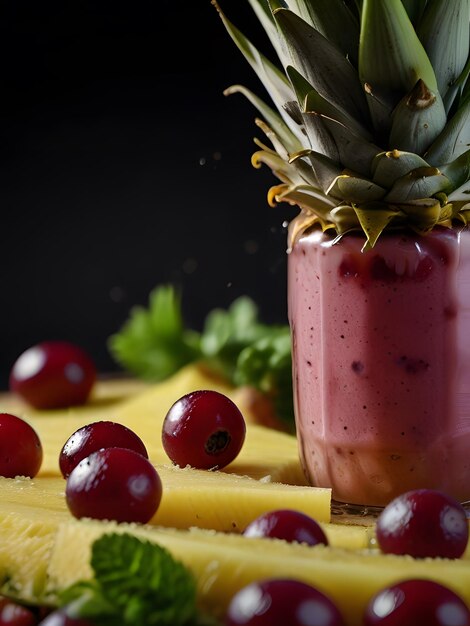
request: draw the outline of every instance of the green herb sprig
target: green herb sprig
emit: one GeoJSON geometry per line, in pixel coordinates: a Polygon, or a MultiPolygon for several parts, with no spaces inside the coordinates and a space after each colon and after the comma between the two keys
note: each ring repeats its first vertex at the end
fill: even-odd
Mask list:
{"type": "Polygon", "coordinates": [[[186,328],[183,321],[181,298],[173,286],[164,285],[157,288],[150,293],[148,308],[136,307],[131,310],[130,317],[119,332],[110,337],[108,344],[113,357],[123,368],[137,376],[150,381],[162,381],[190,362],[201,362],[212,371],[236,386],[246,385],[251,386],[268,396],[273,403],[277,415],[292,429],[294,424],[291,375],[292,365],[289,325],[271,325],[260,323],[257,305],[246,296],[236,299],[227,310],[219,308],[211,310],[205,320],[202,333],[186,328]]]}
{"type": "Polygon", "coordinates": [[[90,619],[97,626],[165,626],[217,626],[217,622],[199,614],[196,608],[196,582],[192,573],[163,547],[129,534],[109,533],[96,540],[92,545],[91,564],[95,576],[89,581],[80,581],[63,591],[60,596],[60,604],[66,605],[69,616],[90,619]]]}

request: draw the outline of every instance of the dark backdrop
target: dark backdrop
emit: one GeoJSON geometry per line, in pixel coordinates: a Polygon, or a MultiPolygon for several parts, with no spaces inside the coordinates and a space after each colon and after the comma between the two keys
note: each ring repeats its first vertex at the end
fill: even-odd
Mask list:
{"type": "MultiPolygon", "coordinates": [[[[0,200],[2,221],[0,226],[1,308],[1,386],[5,387],[10,366],[21,351],[41,340],[59,338],[77,342],[91,353],[102,372],[116,369],[106,347],[106,338],[121,326],[133,305],[146,303],[150,290],[159,283],[173,283],[182,289],[184,315],[188,325],[199,330],[209,308],[228,305],[238,295],[247,294],[255,299],[266,322],[286,322],[285,273],[285,229],[282,225],[290,209],[268,207],[265,192],[276,181],[268,169],[256,170],[250,164],[254,136],[259,134],[254,124],[255,111],[241,95],[223,97],[223,88],[241,82],[265,96],[260,83],[229,37],[209,0],[195,0],[190,2],[142,0],[124,3],[111,0],[5,0],[2,4],[0,44],[1,52],[0,200]]],[[[251,36],[264,41],[247,1],[221,0],[227,14],[251,36]]]]}

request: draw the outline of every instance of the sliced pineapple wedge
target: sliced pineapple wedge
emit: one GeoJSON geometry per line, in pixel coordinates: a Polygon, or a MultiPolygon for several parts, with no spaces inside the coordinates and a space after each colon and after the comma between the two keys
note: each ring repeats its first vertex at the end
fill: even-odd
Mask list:
{"type": "MultiPolygon", "coordinates": [[[[312,490],[308,488],[260,482],[249,478],[195,470],[181,470],[173,467],[157,466],[164,486],[162,502],[151,524],[182,529],[194,527],[238,533],[259,514],[277,508],[293,508],[314,517],[321,525],[331,545],[352,550],[367,548],[373,539],[373,526],[335,524],[329,523],[329,490],[312,490]]],[[[26,506],[37,509],[39,517],[47,512],[65,515],[65,520],[72,519],[65,502],[65,482],[62,478],[42,477],[32,479],[21,477],[14,479],[0,478],[0,501],[8,510],[26,506]]]]}
{"type": "MultiPolygon", "coordinates": [[[[320,522],[329,522],[331,493],[329,489],[314,489],[307,487],[286,485],[220,472],[178,468],[173,466],[156,465],[163,487],[163,496],[158,510],[150,523],[184,529],[192,526],[228,532],[240,532],[255,518],[265,512],[280,508],[289,508],[301,511],[320,522]]],[[[3,502],[18,503],[25,503],[42,508],[61,511],[67,510],[65,499],[65,479],[56,477],[38,477],[34,479],[22,478],[12,479],[0,478],[0,498],[3,502]]]]}
{"type": "Polygon", "coordinates": [[[219,379],[210,376],[200,367],[189,365],[164,382],[150,386],[127,383],[127,393],[119,393],[119,385],[114,382],[99,384],[93,400],[89,405],[64,410],[46,411],[35,411],[21,404],[11,405],[11,396],[0,400],[0,410],[12,410],[32,424],[40,438],[45,452],[40,472],[41,476],[59,476],[58,458],[61,448],[70,435],[83,425],[97,420],[109,420],[119,422],[130,428],[140,436],[146,445],[150,459],[156,464],[169,463],[168,458],[161,444],[161,431],[164,418],[171,405],[184,394],[197,389],[213,389],[224,393],[235,401],[244,415],[249,426],[243,448],[236,460],[223,471],[259,479],[270,476],[273,481],[296,485],[308,485],[299,461],[297,442],[294,436],[254,424],[256,418],[246,397],[219,379]]]}
{"type": "Polygon", "coordinates": [[[198,599],[200,607],[220,617],[234,593],[249,582],[270,577],[292,577],[314,585],[332,598],[342,611],[348,626],[356,626],[360,621],[363,610],[372,595],[385,586],[406,578],[423,577],[441,582],[456,591],[466,602],[470,602],[470,560],[425,559],[416,560],[409,557],[385,556],[373,550],[348,551],[340,548],[319,546],[313,548],[298,544],[289,544],[281,540],[249,539],[239,535],[199,529],[179,530],[147,525],[120,524],[87,520],[73,520],[67,513],[0,501],[0,592],[26,601],[54,604],[58,592],[74,582],[91,577],[90,554],[92,542],[105,533],[114,532],[127,532],[165,546],[175,557],[185,563],[195,574],[198,586],[198,599]]]}

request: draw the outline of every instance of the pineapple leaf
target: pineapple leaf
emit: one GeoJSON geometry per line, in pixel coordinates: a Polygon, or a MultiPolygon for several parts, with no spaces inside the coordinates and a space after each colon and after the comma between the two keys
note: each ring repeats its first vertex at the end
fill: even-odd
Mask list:
{"type": "Polygon", "coordinates": [[[248,0],[253,10],[264,29],[270,41],[280,60],[282,61],[283,57],[283,52],[276,26],[268,0],[248,0]]]}
{"type": "Polygon", "coordinates": [[[293,66],[287,66],[286,71],[288,76],[296,93],[297,98],[300,104],[302,112],[321,114],[336,120],[351,128],[356,132],[367,140],[371,140],[372,137],[368,130],[354,118],[338,106],[335,106],[321,96],[301,74],[293,66]]]}
{"type": "Polygon", "coordinates": [[[409,19],[415,27],[419,23],[426,5],[427,0],[401,0],[407,12],[409,19]]]}
{"type": "Polygon", "coordinates": [[[381,153],[376,156],[372,164],[373,180],[378,184],[389,188],[399,178],[418,168],[425,167],[429,167],[428,163],[418,155],[411,153],[395,150],[381,153]]]}
{"type": "Polygon", "coordinates": [[[409,223],[417,233],[424,235],[431,231],[434,226],[438,223],[441,213],[441,206],[439,200],[431,198],[421,198],[413,202],[400,204],[399,207],[407,217],[409,223]]]}
{"type": "Polygon", "coordinates": [[[345,167],[362,175],[369,176],[371,172],[371,165],[372,161],[377,154],[383,151],[378,147],[368,142],[344,125],[330,118],[322,116],[322,120],[334,139],[339,153],[341,163],[343,163],[345,167]]]}
{"type": "Polygon", "coordinates": [[[304,182],[305,182],[313,187],[316,191],[321,192],[322,190],[316,175],[315,171],[310,164],[305,161],[304,158],[308,158],[309,154],[305,154],[305,150],[294,155],[292,155],[288,162],[294,166],[304,182]]]}
{"type": "Polygon", "coordinates": [[[368,120],[368,113],[365,98],[356,72],[352,65],[347,61],[340,51],[321,34],[296,14],[286,9],[277,9],[274,13],[274,17],[284,40],[291,59],[291,65],[328,101],[346,111],[354,118],[360,120],[368,120]]]}
{"type": "Polygon", "coordinates": [[[399,102],[392,116],[392,124],[389,141],[389,145],[396,149],[420,154],[424,153],[445,127],[447,118],[443,102],[439,93],[432,93],[426,86],[424,82],[420,79],[408,95],[399,102]]]}
{"type": "Polygon", "coordinates": [[[224,25],[227,31],[263,84],[283,119],[287,125],[295,134],[299,133],[297,126],[293,121],[291,117],[285,110],[284,106],[295,98],[289,82],[284,74],[251,43],[226,17],[215,0],[211,1],[217,9],[224,25]]]}
{"type": "Polygon", "coordinates": [[[313,168],[320,187],[325,193],[330,187],[335,178],[341,173],[341,168],[333,161],[321,153],[310,151],[308,158],[310,161],[313,168]]]}
{"type": "Polygon", "coordinates": [[[335,228],[340,236],[351,231],[360,230],[361,226],[354,209],[351,205],[340,205],[331,211],[331,218],[334,219],[335,228]]]}
{"type": "Polygon", "coordinates": [[[418,33],[420,39],[434,68],[440,93],[444,97],[448,89],[457,79],[465,66],[469,54],[470,40],[469,20],[470,4],[469,0],[460,0],[456,2],[449,2],[449,0],[428,0],[423,18],[419,24],[418,33]]]}
{"type": "Polygon", "coordinates": [[[399,216],[399,210],[390,208],[384,208],[380,202],[376,204],[368,204],[361,206],[355,206],[354,210],[367,239],[366,243],[363,247],[363,251],[372,248],[383,231],[398,214],[399,216]]]}
{"type": "Polygon", "coordinates": [[[382,91],[396,101],[411,91],[419,79],[423,80],[430,90],[434,92],[438,91],[436,78],[430,61],[412,25],[401,0],[364,0],[363,4],[359,56],[359,74],[362,82],[370,85],[372,89],[382,91]]]}
{"type": "Polygon", "coordinates": [[[330,41],[349,58],[355,66],[357,63],[358,57],[359,35],[359,26],[357,21],[347,6],[340,0],[289,0],[288,4],[290,9],[308,23],[330,41]]]}
{"type": "Polygon", "coordinates": [[[250,90],[240,85],[234,85],[224,90],[224,95],[231,95],[236,93],[240,93],[246,97],[258,110],[284,146],[288,153],[295,152],[302,149],[302,145],[297,137],[291,131],[277,112],[263,102],[263,100],[257,96],[250,90]]]}
{"type": "Polygon", "coordinates": [[[265,134],[271,142],[277,154],[285,161],[289,161],[289,151],[273,130],[261,119],[257,118],[255,121],[257,126],[262,129],[265,134]]]}
{"type": "Polygon", "coordinates": [[[426,168],[422,167],[414,170],[396,180],[391,189],[385,198],[388,203],[405,203],[425,198],[429,198],[437,193],[449,190],[451,186],[450,180],[436,169],[431,167],[426,168]]]}
{"type": "Polygon", "coordinates": [[[371,181],[367,179],[361,178],[347,174],[343,174],[337,177],[328,191],[328,194],[342,198],[348,198],[348,202],[361,204],[382,199],[386,194],[386,190],[371,181]],[[339,193],[334,193],[336,188],[339,193]]]}
{"type": "Polygon", "coordinates": [[[289,254],[292,250],[293,246],[299,237],[309,229],[318,224],[320,224],[323,230],[327,229],[330,223],[324,220],[314,213],[303,208],[296,217],[289,223],[288,236],[288,247],[287,251],[289,254]]]}
{"type": "Polygon", "coordinates": [[[324,196],[323,193],[319,193],[316,189],[308,185],[297,185],[284,188],[275,197],[276,202],[287,202],[295,204],[310,213],[315,213],[322,220],[326,222],[330,220],[330,212],[337,205],[332,200],[324,196]]]}
{"type": "Polygon", "coordinates": [[[280,157],[277,153],[263,149],[254,153],[251,160],[254,167],[259,169],[263,163],[268,166],[272,171],[280,180],[289,185],[296,184],[303,184],[303,180],[294,166],[280,157]]]}
{"type": "Polygon", "coordinates": [[[470,74],[470,55],[458,79],[452,84],[451,84],[444,97],[444,102],[447,114],[450,111],[458,95],[460,102],[457,103],[460,105],[463,100],[469,95],[466,89],[470,88],[470,83],[468,83],[468,78],[470,74]]]}
{"type": "Polygon", "coordinates": [[[433,143],[429,149],[423,156],[431,165],[439,166],[450,162],[457,158],[467,150],[470,144],[470,97],[464,101],[462,105],[450,120],[444,129],[433,143]]]}
{"type": "Polygon", "coordinates": [[[467,150],[455,160],[440,167],[440,172],[448,178],[449,178],[452,184],[452,188],[455,190],[469,181],[470,177],[470,150],[467,150]]]}

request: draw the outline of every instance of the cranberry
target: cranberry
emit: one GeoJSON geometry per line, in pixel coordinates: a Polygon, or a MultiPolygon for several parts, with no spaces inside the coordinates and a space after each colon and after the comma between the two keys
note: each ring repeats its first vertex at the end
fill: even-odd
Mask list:
{"type": "Polygon", "coordinates": [[[40,622],[38,626],[94,626],[94,623],[86,619],[80,618],[75,618],[68,615],[65,609],[58,609],[48,615],[45,619],[40,622]]]}
{"type": "Polygon", "coordinates": [[[132,450],[114,447],[98,450],[79,462],[67,479],[65,492],[67,504],[73,515],[78,518],[86,517],[113,520],[120,522],[128,522],[147,523],[153,516],[158,508],[162,493],[162,487],[160,477],[149,460],[132,450]]]}
{"type": "Polygon", "coordinates": [[[27,422],[16,416],[6,413],[0,413],[0,475],[7,478],[13,478],[16,476],[23,476],[34,477],[39,470],[42,462],[43,454],[42,446],[39,438],[36,432],[27,422]]]}
{"type": "Polygon", "coordinates": [[[37,620],[33,612],[29,609],[7,598],[3,597],[0,600],[0,626],[37,626],[37,620]]]}
{"type": "Polygon", "coordinates": [[[170,459],[176,464],[182,466],[188,465],[201,469],[222,468],[235,459],[243,445],[246,429],[244,418],[236,405],[225,395],[215,391],[207,390],[199,390],[185,395],[173,404],[166,416],[163,424],[162,437],[163,446],[170,459]]]}
{"type": "Polygon", "coordinates": [[[288,579],[272,579],[252,583],[239,591],[232,599],[228,608],[224,626],[344,626],[344,621],[339,611],[329,598],[314,588],[302,582],[288,579]]]}
{"type": "Polygon", "coordinates": [[[328,546],[328,541],[326,536],[320,525],[312,518],[298,511],[286,509],[281,509],[266,513],[260,516],[248,525],[243,532],[244,536],[249,537],[262,537],[282,539],[289,542],[294,542],[305,543],[312,546],[320,543],[328,546]]]}
{"type": "Polygon", "coordinates": [[[407,580],[382,590],[373,597],[366,608],[363,622],[364,626],[416,626],[420,625],[433,626],[470,626],[470,613],[462,599],[449,589],[431,580],[407,580]]]}
{"type": "Polygon", "coordinates": [[[133,450],[148,459],[148,453],[142,441],[133,431],[121,424],[109,421],[99,421],[84,426],[73,433],[66,442],[61,451],[59,458],[59,466],[64,478],[68,477],[71,472],[78,463],[93,452],[103,448],[116,447],[125,448],[133,450]]]}
{"type": "Polygon", "coordinates": [[[56,341],[50,341],[41,343],[30,348],[21,354],[14,364],[10,374],[9,384],[11,390],[21,396],[24,400],[37,409],[52,409],[84,404],[88,397],[96,378],[96,372],[94,364],[82,349],[68,342],[56,341]]]}
{"type": "Polygon", "coordinates": [[[465,550],[468,540],[468,524],[465,511],[459,503],[452,498],[441,492],[428,489],[420,489],[407,492],[396,498],[387,505],[377,519],[376,532],[379,545],[383,552],[403,555],[407,554],[417,558],[432,557],[459,558],[465,550]]]}

